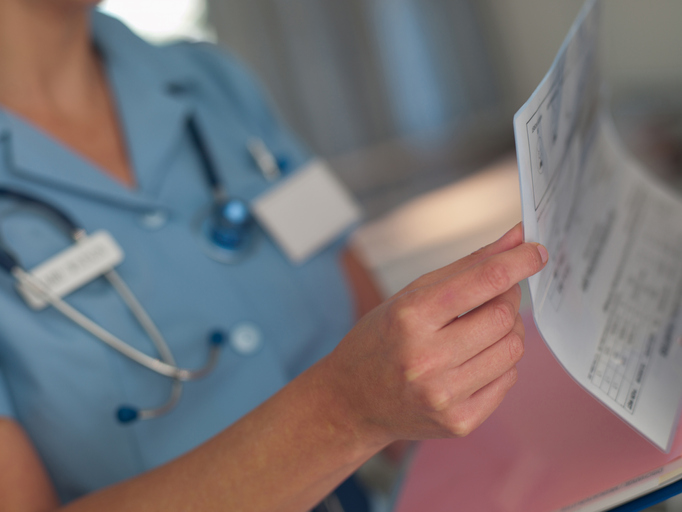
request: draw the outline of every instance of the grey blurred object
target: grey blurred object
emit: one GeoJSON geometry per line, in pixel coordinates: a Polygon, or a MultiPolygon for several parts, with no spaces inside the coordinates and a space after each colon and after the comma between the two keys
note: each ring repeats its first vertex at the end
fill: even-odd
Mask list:
{"type": "Polygon", "coordinates": [[[663,502],[643,510],[642,512],[682,512],[682,495],[677,495],[663,502]]]}
{"type": "Polygon", "coordinates": [[[671,498],[664,503],[665,508],[663,510],[666,512],[682,512],[682,495],[678,495],[671,498]]]}
{"type": "Polygon", "coordinates": [[[640,91],[631,91],[626,94],[617,94],[612,100],[612,110],[616,124],[625,144],[632,155],[645,164],[646,168],[666,184],[671,186],[682,194],[682,90],[678,88],[668,89],[648,88],[640,91]]]}
{"type": "Polygon", "coordinates": [[[466,175],[514,147],[509,118],[502,113],[504,107],[480,19],[479,4],[472,0],[346,0],[339,2],[312,0],[208,0],[208,18],[221,43],[246,62],[268,89],[284,118],[315,152],[330,159],[332,166],[364,205],[367,218],[372,219],[416,195],[446,185],[466,175]]]}
{"type": "Polygon", "coordinates": [[[500,104],[497,84],[483,35],[476,1],[467,0],[346,0],[339,2],[312,0],[208,0],[210,22],[215,28],[219,42],[244,59],[266,85],[287,120],[318,153],[326,157],[406,136],[429,135],[451,129],[484,111],[499,110],[500,104]]]}

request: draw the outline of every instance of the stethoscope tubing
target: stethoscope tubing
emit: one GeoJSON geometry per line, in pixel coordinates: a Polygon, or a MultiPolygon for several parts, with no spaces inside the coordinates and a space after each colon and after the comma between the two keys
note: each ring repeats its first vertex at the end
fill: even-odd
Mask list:
{"type": "MultiPolygon", "coordinates": [[[[114,269],[105,272],[104,277],[111,284],[153,343],[158,353],[158,358],[150,356],[136,349],[96,323],[52,292],[50,288],[33,275],[23,269],[14,254],[2,247],[0,253],[0,266],[13,276],[19,284],[32,291],[70,320],[119,353],[140,365],[172,380],[170,396],[165,403],[155,408],[143,409],[127,406],[121,407],[118,412],[119,420],[125,422],[155,418],[168,412],[176,406],[182,395],[183,382],[204,377],[214,369],[218,360],[222,336],[220,333],[212,335],[207,363],[199,369],[179,368],[167,343],[157,327],[125,282],[114,269]]],[[[67,231],[70,238],[77,244],[88,235],[70,216],[50,203],[39,198],[14,189],[0,187],[0,198],[13,199],[38,208],[48,213],[67,231]]],[[[226,201],[227,194],[213,163],[193,115],[186,120],[191,138],[198,150],[205,176],[210,188],[214,201],[226,201]]]]}
{"type": "Polygon", "coordinates": [[[159,351],[162,359],[158,359],[148,355],[133,347],[103,328],[53,293],[44,283],[19,267],[14,267],[12,274],[19,283],[29,288],[39,295],[62,314],[112,348],[140,365],[161,375],[181,381],[196,380],[208,374],[216,364],[219,351],[218,345],[212,344],[207,363],[202,368],[195,370],[186,369],[175,366],[174,361],[167,344],[160,336],[159,331],[143,310],[123,281],[114,270],[110,270],[106,275],[118,291],[120,286],[128,290],[121,296],[128,305],[136,318],[150,337],[159,351]],[[165,358],[168,362],[161,360],[165,358]]]}
{"type": "MultiPolygon", "coordinates": [[[[42,281],[23,269],[19,261],[14,254],[0,244],[0,266],[15,278],[19,284],[32,291],[70,320],[116,351],[140,365],[156,373],[172,379],[171,393],[166,403],[156,408],[146,409],[125,406],[120,408],[118,414],[120,422],[127,422],[139,419],[149,419],[159,416],[172,409],[181,398],[183,382],[202,378],[212,371],[217,363],[224,336],[219,332],[214,332],[209,339],[210,348],[207,361],[203,367],[196,369],[189,369],[178,367],[169,347],[159,330],[128,286],[113,268],[104,273],[105,278],[117,292],[143,329],[152,341],[160,357],[153,357],[133,347],[102,327],[59,297],[42,281]]],[[[203,136],[194,116],[188,116],[187,127],[202,164],[203,173],[211,191],[214,207],[223,208],[230,200],[227,190],[216,169],[203,136]]],[[[0,198],[9,198],[38,207],[52,216],[62,225],[76,244],[87,236],[86,230],[78,226],[70,216],[48,202],[20,191],[0,186],[0,198]]]]}
{"type": "Polygon", "coordinates": [[[6,198],[18,200],[37,206],[42,209],[46,209],[61,222],[70,234],[73,239],[77,240],[77,233],[84,232],[71,217],[61,210],[40,199],[17,190],[4,187],[0,187],[0,198],[6,198]]]}

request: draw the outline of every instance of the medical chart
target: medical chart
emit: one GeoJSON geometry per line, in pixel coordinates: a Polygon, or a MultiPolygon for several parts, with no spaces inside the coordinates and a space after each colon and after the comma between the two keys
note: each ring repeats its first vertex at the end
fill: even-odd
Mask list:
{"type": "Polygon", "coordinates": [[[551,257],[545,269],[529,279],[533,315],[539,331],[560,364],[583,388],[663,451],[669,451],[679,416],[682,388],[682,201],[633,160],[615,132],[611,118],[604,108],[599,45],[601,1],[589,0],[583,8],[546,77],[513,119],[520,177],[525,240],[545,244],[551,257]]]}

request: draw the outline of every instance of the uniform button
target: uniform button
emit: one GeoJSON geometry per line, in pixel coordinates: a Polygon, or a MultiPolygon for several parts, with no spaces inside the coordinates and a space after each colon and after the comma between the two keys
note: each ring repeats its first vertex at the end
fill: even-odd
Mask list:
{"type": "Polygon", "coordinates": [[[244,322],[246,323],[241,323],[232,328],[230,332],[230,345],[235,352],[241,355],[250,355],[256,352],[261,347],[263,342],[262,339],[263,338],[261,330],[253,324],[244,322]]]}
{"type": "Polygon", "coordinates": [[[154,210],[141,215],[139,220],[141,226],[149,230],[157,230],[162,228],[168,221],[168,214],[162,210],[154,210]]]}

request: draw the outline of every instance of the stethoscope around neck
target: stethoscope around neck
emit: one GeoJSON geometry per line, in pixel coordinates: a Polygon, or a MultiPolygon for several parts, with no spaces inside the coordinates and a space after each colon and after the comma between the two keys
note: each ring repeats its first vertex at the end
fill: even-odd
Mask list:
{"type": "MultiPolygon", "coordinates": [[[[213,331],[208,336],[209,353],[206,364],[198,369],[186,369],[178,366],[167,343],[157,327],[125,282],[113,268],[102,275],[114,288],[153,343],[159,355],[158,359],[150,356],[128,344],[105,329],[63,300],[44,283],[23,268],[17,256],[0,241],[0,267],[14,278],[19,284],[35,293],[66,317],[113,349],[135,362],[156,373],[172,379],[171,393],[167,401],[159,407],[143,409],[128,405],[119,406],[116,416],[121,423],[156,418],[172,410],[180,399],[184,382],[204,377],[213,370],[226,337],[222,331],[213,331]]],[[[219,177],[194,117],[188,117],[187,127],[201,162],[204,173],[212,193],[213,201],[201,226],[203,234],[220,253],[228,256],[223,261],[229,263],[239,261],[252,247],[255,234],[255,222],[246,203],[240,199],[229,196],[219,177]]],[[[61,209],[38,197],[5,187],[0,187],[0,199],[10,199],[40,210],[53,219],[76,245],[87,238],[87,232],[61,209]]],[[[259,155],[253,151],[263,148],[248,148],[257,160],[259,155]]],[[[265,175],[262,161],[257,163],[265,175]]]]}

